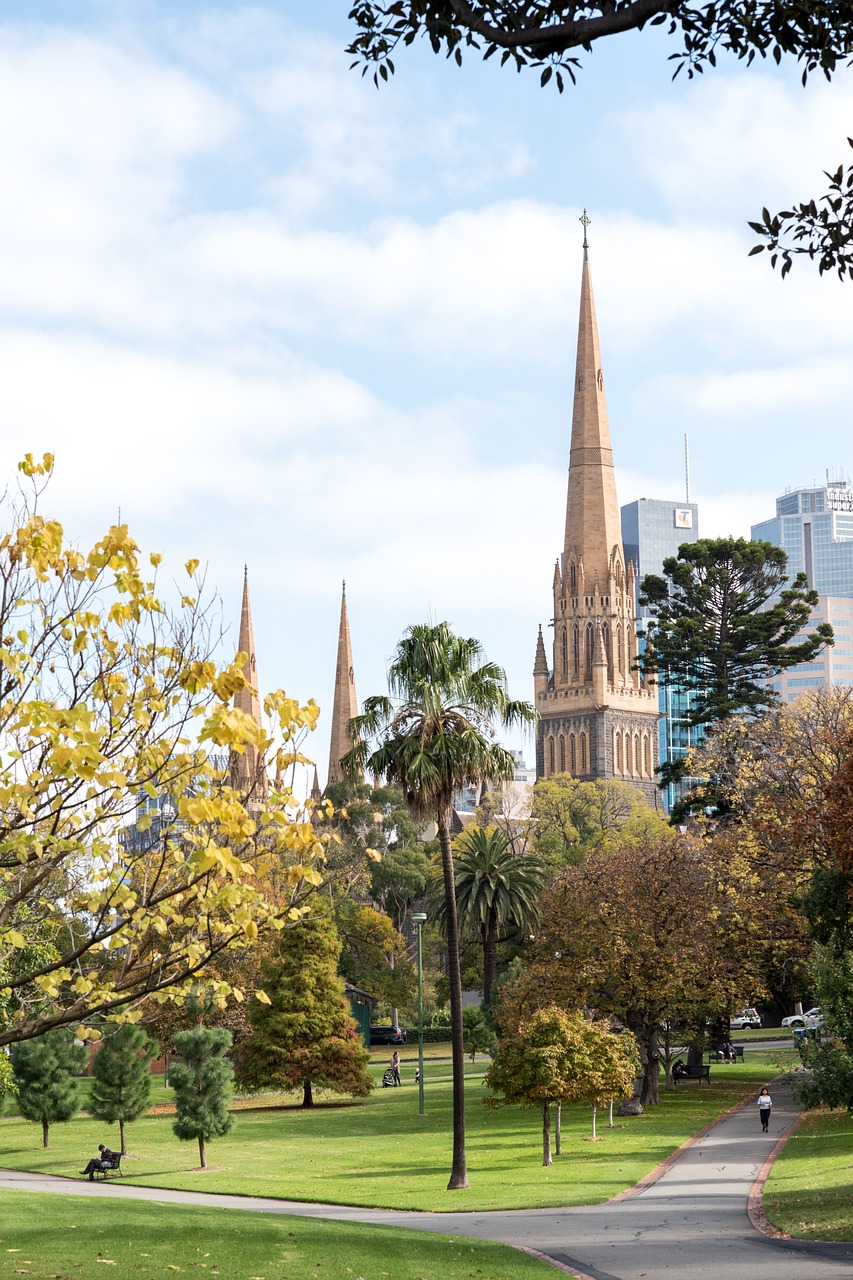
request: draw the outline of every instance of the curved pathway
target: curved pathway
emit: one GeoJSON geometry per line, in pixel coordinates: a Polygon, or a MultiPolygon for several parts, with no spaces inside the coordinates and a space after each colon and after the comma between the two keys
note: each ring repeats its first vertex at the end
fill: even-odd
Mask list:
{"type": "Polygon", "coordinates": [[[825,1244],[769,1238],[754,1229],[747,1214],[748,1194],[761,1168],[780,1137],[798,1117],[789,1087],[774,1083],[774,1106],[769,1135],[762,1134],[753,1101],[727,1116],[664,1167],[660,1177],[616,1201],[593,1207],[438,1214],[361,1208],[147,1188],[112,1182],[93,1184],[34,1174],[0,1170],[0,1188],[192,1204],[379,1224],[488,1239],[531,1250],[595,1280],[840,1280],[853,1274],[853,1244],[825,1244]]]}

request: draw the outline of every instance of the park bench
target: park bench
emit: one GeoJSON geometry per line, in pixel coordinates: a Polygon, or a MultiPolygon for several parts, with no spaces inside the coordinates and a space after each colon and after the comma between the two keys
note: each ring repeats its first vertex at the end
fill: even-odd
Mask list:
{"type": "Polygon", "coordinates": [[[101,1162],[105,1167],[94,1170],[94,1178],[100,1177],[105,1180],[110,1173],[117,1172],[123,1177],[120,1166],[122,1157],[120,1153],[116,1153],[109,1162],[101,1162]]]}
{"type": "MultiPolygon", "coordinates": [[[[744,1062],[744,1047],[741,1045],[734,1045],[733,1048],[735,1061],[744,1062]]],[[[708,1050],[708,1060],[709,1064],[720,1061],[725,1061],[727,1060],[718,1058],[716,1050],[708,1050]]]]}
{"type": "Polygon", "coordinates": [[[678,1075],[673,1074],[673,1079],[676,1084],[681,1081],[697,1079],[701,1082],[704,1078],[710,1085],[710,1065],[696,1064],[698,1065],[687,1065],[680,1071],[678,1075]]]}

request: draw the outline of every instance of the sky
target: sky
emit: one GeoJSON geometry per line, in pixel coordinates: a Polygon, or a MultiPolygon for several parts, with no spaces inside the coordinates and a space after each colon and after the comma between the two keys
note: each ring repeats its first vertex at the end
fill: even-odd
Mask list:
{"type": "Polygon", "coordinates": [[[379,90],[350,66],[348,0],[287,0],[257,5],[180,0],[6,0],[0,7],[0,466],[7,482],[24,452],[54,451],[57,469],[43,504],[83,546],[121,516],[145,551],[159,551],[175,576],[190,555],[202,560],[235,649],[244,564],[248,566],[261,687],[317,700],[325,712],[311,746],[325,778],[341,587],[346,579],[358,696],[384,692],[387,663],[407,625],[445,618],[506,668],[513,697],[530,698],[537,625],[549,622],[553,564],[562,547],[584,207],[620,499],[684,497],[684,432],[702,535],[742,534],[773,513],[777,494],[853,465],[853,288],[798,262],[784,282],[753,246],[748,220],[825,190],[824,172],[844,160],[853,114],[851,77],[801,87],[796,68],[721,62],[699,80],[671,79],[673,44],[658,29],[600,45],[563,96],[528,76],[468,58],[459,70],[420,45],[399,55],[396,76],[379,90]]]}

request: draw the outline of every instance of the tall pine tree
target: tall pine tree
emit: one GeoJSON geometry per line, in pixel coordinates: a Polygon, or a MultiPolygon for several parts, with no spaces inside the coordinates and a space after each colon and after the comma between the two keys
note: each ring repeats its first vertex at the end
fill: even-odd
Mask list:
{"type": "Polygon", "coordinates": [[[25,1119],[42,1124],[43,1146],[49,1147],[49,1128],[52,1123],[68,1121],[78,1112],[80,1103],[80,1084],[78,1078],[86,1070],[88,1054],[85,1046],[67,1029],[57,1029],[32,1040],[19,1042],[12,1046],[11,1057],[20,1110],[25,1119]]]}
{"type": "Polygon", "coordinates": [[[814,658],[826,645],[834,643],[831,625],[821,622],[811,633],[805,631],[818,597],[802,572],[789,582],[786,552],[771,543],[732,538],[704,539],[680,546],[678,555],[663,560],[664,578],[649,574],[642,581],[640,603],[651,608],[650,643],[638,662],[645,676],[655,676],[692,693],[688,718],[695,724],[710,724],[741,712],[757,713],[779,699],[765,681],[777,673],[814,658]]]}
{"type": "Polygon", "coordinates": [[[133,1121],[145,1112],[150,1102],[151,1090],[150,1064],[157,1052],[156,1045],[141,1029],[130,1024],[123,1024],[108,1033],[93,1063],[92,1074],[94,1079],[89,1106],[90,1113],[109,1124],[119,1122],[121,1155],[126,1155],[125,1124],[133,1121]]]}
{"type": "Polygon", "coordinates": [[[233,1069],[227,1055],[232,1043],[231,1033],[222,1028],[211,1029],[199,1027],[178,1033],[175,1037],[175,1047],[182,1060],[170,1068],[169,1081],[175,1091],[177,1116],[173,1124],[173,1132],[182,1141],[198,1140],[200,1168],[207,1168],[205,1143],[212,1138],[223,1136],[229,1131],[233,1123],[230,1105],[233,1094],[233,1069]]]}
{"type": "Polygon", "coordinates": [[[263,990],[270,1004],[255,997],[247,1009],[252,1032],[239,1046],[236,1064],[237,1081],[250,1089],[275,1087],[286,1091],[302,1088],[304,1107],[314,1106],[313,1090],[319,1088],[356,1097],[367,1096],[373,1084],[366,1070],[369,1055],[362,1045],[336,970],[341,948],[334,926],[328,918],[317,916],[281,933],[276,955],[261,964],[263,990]]]}

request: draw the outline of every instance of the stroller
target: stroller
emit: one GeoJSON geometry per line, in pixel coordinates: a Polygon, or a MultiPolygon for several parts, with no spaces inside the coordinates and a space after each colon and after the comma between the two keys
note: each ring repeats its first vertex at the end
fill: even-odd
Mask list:
{"type": "Polygon", "coordinates": [[[382,1082],[383,1087],[390,1087],[394,1085],[394,1070],[390,1067],[383,1073],[382,1082]]]}

